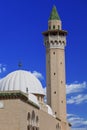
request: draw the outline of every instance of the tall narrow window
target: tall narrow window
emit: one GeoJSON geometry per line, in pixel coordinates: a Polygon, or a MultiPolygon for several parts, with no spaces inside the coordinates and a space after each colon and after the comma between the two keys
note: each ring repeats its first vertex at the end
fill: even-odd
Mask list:
{"type": "Polygon", "coordinates": [[[37,115],[36,118],[36,126],[39,127],[39,119],[37,115]]]}
{"type": "Polygon", "coordinates": [[[55,29],[55,25],[53,25],[53,29],[55,29]]]}
{"type": "Polygon", "coordinates": [[[29,124],[27,127],[27,130],[30,130],[29,124]]]}
{"type": "Polygon", "coordinates": [[[60,30],[60,26],[58,24],[58,30],[60,30]]]}
{"type": "Polygon", "coordinates": [[[56,73],[53,74],[56,75],[56,73]]]}
{"type": "Polygon", "coordinates": [[[52,53],[55,55],[55,52],[52,53]]]}
{"type": "Polygon", "coordinates": [[[32,123],[33,127],[35,123],[35,113],[36,112],[32,111],[32,123]]]}

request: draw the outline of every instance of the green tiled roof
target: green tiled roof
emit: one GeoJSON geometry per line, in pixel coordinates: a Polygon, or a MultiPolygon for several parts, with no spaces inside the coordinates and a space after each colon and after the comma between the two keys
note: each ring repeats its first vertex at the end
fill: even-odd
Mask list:
{"type": "Polygon", "coordinates": [[[49,18],[49,20],[60,20],[60,18],[57,11],[56,6],[53,6],[51,14],[49,18]]]}

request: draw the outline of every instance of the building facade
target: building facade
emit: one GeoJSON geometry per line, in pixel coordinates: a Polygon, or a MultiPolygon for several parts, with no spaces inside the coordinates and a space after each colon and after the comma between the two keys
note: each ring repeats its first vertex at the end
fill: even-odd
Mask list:
{"type": "Polygon", "coordinates": [[[34,75],[27,71],[23,70],[18,70],[11,73],[7,75],[7,76],[0,80],[0,130],[68,130],[70,129],[70,125],[67,121],[66,116],[66,98],[65,77],[65,58],[64,50],[66,43],[66,39],[67,31],[63,30],[62,31],[62,26],[61,21],[58,14],[55,6],[54,6],[48,22],[48,30],[44,32],[43,33],[44,37],[44,41],[46,48],[46,67],[47,87],[47,105],[44,101],[44,96],[45,96],[43,88],[40,82],[34,75]]]}

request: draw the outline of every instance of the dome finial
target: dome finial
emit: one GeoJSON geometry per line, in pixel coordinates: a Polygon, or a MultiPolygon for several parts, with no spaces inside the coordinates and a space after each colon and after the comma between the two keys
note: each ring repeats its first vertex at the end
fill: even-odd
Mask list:
{"type": "Polygon", "coordinates": [[[26,87],[26,91],[28,94],[28,87],[26,87]]]}
{"type": "Polygon", "coordinates": [[[22,68],[22,62],[20,60],[18,64],[19,69],[22,68]]]}

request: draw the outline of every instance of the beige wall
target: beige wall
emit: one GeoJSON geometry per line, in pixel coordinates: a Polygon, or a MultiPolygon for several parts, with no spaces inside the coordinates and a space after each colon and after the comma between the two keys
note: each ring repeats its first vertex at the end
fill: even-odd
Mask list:
{"type": "Polygon", "coordinates": [[[27,127],[29,123],[27,119],[28,112],[30,112],[30,113],[32,117],[32,111],[35,111],[35,116],[39,115],[38,114],[38,109],[32,106],[31,105],[24,102],[19,99],[8,99],[10,100],[5,100],[1,101],[4,103],[4,108],[0,109],[0,130],[27,130],[27,127]]]}
{"type": "Polygon", "coordinates": [[[0,130],[20,130],[20,119],[19,121],[20,113],[20,101],[18,100],[4,100],[2,101],[4,105],[5,106],[1,109],[0,110],[0,130]]]}
{"type": "Polygon", "coordinates": [[[63,49],[59,49],[53,48],[55,49],[47,49],[46,53],[47,73],[47,97],[48,103],[52,108],[54,110],[54,114],[56,112],[57,117],[65,121],[66,119],[66,96],[65,81],[65,62],[64,51],[63,49]]]}
{"type": "MultiPolygon", "coordinates": [[[[42,110],[41,110],[37,108],[36,108],[30,104],[27,103],[19,99],[7,99],[5,100],[0,100],[0,102],[3,102],[4,106],[3,108],[0,108],[0,130],[27,130],[27,125],[32,126],[30,130],[33,130],[32,127],[36,127],[40,129],[38,130],[65,130],[65,127],[69,128],[66,126],[68,125],[62,125],[61,121],[58,120],[52,116],[42,110]],[[28,117],[28,112],[30,115],[29,119],[28,117]],[[37,116],[38,118],[38,123],[36,120],[37,116]],[[32,115],[33,111],[35,115],[32,116],[32,115]]],[[[69,130],[68,128],[67,130],[69,130]]]]}
{"type": "Polygon", "coordinates": [[[59,121],[55,119],[55,118],[50,115],[49,116],[46,112],[40,111],[39,110],[40,122],[40,130],[55,130],[60,129],[57,127],[59,123],[59,121]]]}
{"type": "MultiPolygon", "coordinates": [[[[56,125],[58,125],[58,120],[55,119],[55,118],[43,111],[38,109],[31,105],[24,102],[19,99],[9,99],[7,100],[3,100],[2,102],[4,103],[4,107],[1,109],[0,110],[0,130],[27,130],[27,126],[29,125],[29,126],[31,125],[32,127],[36,126],[34,127],[39,127],[40,130],[49,130],[50,127],[50,130],[54,130],[52,129],[56,130],[56,128],[57,130],[56,125]],[[35,113],[34,121],[32,118],[32,111],[36,112],[35,113]],[[28,112],[30,113],[30,117],[28,121],[28,119],[27,116],[28,118],[28,112]],[[38,123],[36,123],[36,118],[38,115],[38,123]]],[[[32,130],[31,128],[30,130],[32,130]]]]}

